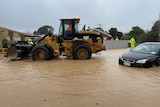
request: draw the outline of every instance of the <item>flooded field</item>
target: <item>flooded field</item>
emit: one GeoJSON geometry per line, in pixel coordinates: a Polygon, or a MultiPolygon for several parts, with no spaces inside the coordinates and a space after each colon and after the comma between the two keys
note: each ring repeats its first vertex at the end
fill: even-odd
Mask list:
{"type": "Polygon", "coordinates": [[[13,61],[3,58],[3,54],[0,54],[0,107],[160,107],[160,67],[152,68],[135,68],[118,65],[118,59],[119,55],[130,50],[127,47],[127,49],[108,50],[99,55],[93,55],[92,60],[76,60],[64,58],[55,59],[48,61],[33,61],[30,59],[13,61]]]}

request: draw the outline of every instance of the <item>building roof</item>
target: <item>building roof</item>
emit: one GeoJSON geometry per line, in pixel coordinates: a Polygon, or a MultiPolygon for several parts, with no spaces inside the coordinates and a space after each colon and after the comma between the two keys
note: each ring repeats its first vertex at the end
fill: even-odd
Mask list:
{"type": "Polygon", "coordinates": [[[103,31],[99,29],[95,28],[89,30],[100,32],[98,33],[100,33],[108,37],[112,37],[113,36],[107,33],[103,30],[103,31]]]}
{"type": "Polygon", "coordinates": [[[0,31],[3,32],[8,31],[20,34],[20,35],[24,35],[26,37],[39,37],[39,35],[35,35],[24,33],[10,29],[4,27],[0,27],[0,31]]]}

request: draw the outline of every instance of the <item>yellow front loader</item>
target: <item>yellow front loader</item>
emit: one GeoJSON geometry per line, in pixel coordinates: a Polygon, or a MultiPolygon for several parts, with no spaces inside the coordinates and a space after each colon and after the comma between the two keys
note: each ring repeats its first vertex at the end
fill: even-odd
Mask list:
{"type": "Polygon", "coordinates": [[[81,31],[78,31],[78,26],[80,19],[78,18],[73,18],[69,19],[60,19],[61,23],[60,24],[59,30],[59,34],[56,36],[51,33],[48,34],[38,40],[37,44],[33,46],[28,44],[15,44],[13,45],[9,48],[7,53],[6,56],[11,58],[13,59],[19,57],[23,58],[29,56],[29,54],[30,54],[33,60],[49,60],[55,57],[59,57],[61,55],[69,57],[71,57],[74,59],[89,59],[91,58],[93,53],[95,53],[105,50],[105,46],[103,44],[103,38],[101,34],[95,31],[89,31],[85,30],[81,31]]]}

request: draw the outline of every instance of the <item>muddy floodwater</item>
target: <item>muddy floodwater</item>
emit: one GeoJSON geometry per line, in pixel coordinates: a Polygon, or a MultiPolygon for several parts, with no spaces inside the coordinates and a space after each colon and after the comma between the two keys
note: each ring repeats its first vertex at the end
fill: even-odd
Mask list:
{"type": "Polygon", "coordinates": [[[118,65],[118,59],[119,55],[130,50],[128,49],[118,49],[108,50],[105,52],[103,52],[99,55],[93,55],[92,60],[78,60],[68,59],[64,57],[60,57],[59,59],[55,59],[47,61],[33,61],[30,59],[11,61],[5,58],[3,58],[3,54],[0,54],[0,107],[160,107],[160,67],[150,68],[136,68],[118,65]]]}

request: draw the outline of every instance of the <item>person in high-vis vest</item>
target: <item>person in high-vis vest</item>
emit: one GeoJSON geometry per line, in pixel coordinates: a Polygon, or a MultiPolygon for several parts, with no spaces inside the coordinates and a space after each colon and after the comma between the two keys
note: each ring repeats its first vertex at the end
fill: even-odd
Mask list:
{"type": "Polygon", "coordinates": [[[28,44],[33,45],[33,43],[31,39],[28,39],[28,44]]]}
{"type": "Polygon", "coordinates": [[[119,37],[118,39],[117,35],[115,40],[118,41],[119,41],[119,37]]]}
{"type": "Polygon", "coordinates": [[[136,42],[134,38],[133,36],[130,40],[130,45],[132,49],[133,47],[134,49],[136,42]]]}

